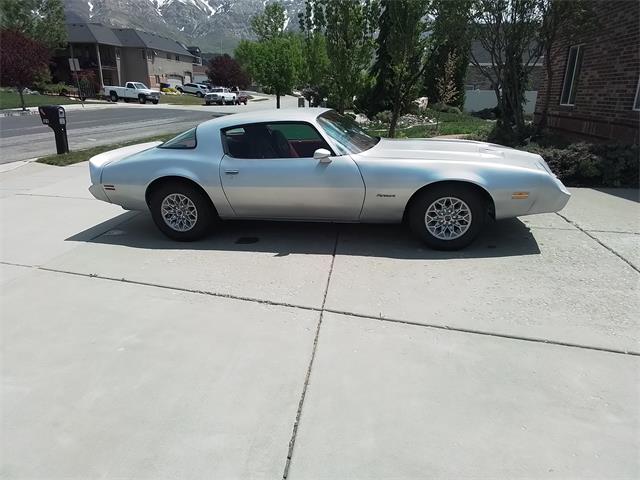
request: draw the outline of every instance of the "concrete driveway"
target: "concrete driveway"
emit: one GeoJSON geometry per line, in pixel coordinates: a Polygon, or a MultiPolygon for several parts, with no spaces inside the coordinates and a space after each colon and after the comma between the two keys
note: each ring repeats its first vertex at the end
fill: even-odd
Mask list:
{"type": "Polygon", "coordinates": [[[564,212],[495,223],[469,250],[449,254],[425,249],[399,226],[231,223],[216,235],[195,244],[175,244],[161,236],[146,213],[129,213],[90,198],[86,163],[64,168],[28,164],[0,173],[1,250],[0,254],[2,374],[0,477],[10,479],[54,479],[133,478],[298,479],[535,478],[640,478],[640,346],[639,342],[640,214],[637,191],[573,189],[573,198],[564,212]]]}

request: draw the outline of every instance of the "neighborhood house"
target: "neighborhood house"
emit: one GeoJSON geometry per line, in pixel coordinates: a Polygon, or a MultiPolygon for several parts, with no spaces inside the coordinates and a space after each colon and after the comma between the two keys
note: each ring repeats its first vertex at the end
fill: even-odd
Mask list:
{"type": "Polygon", "coordinates": [[[159,88],[161,83],[176,85],[192,82],[193,76],[193,67],[201,62],[198,49],[191,47],[192,51],[176,41],[157,35],[129,28],[111,28],[97,23],[72,23],[66,25],[68,36],[68,48],[57,53],[54,74],[59,81],[73,84],[74,80],[69,62],[69,58],[77,58],[81,70],[95,72],[97,82],[101,85],[120,85],[128,81],[141,82],[152,88],[159,88]]]}
{"type": "MultiPolygon", "coordinates": [[[[548,119],[548,128],[564,135],[590,140],[621,143],[626,144],[639,142],[640,119],[640,32],[640,9],[637,2],[619,1],[607,3],[606,20],[602,19],[572,38],[564,34],[551,55],[552,78],[550,84],[548,119]]],[[[540,114],[544,106],[547,93],[547,81],[543,79],[536,107],[536,121],[540,121],[540,114]]]]}

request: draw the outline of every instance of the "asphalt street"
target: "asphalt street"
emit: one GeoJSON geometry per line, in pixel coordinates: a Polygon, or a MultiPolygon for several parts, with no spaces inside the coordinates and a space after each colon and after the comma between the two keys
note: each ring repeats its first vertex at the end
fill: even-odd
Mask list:
{"type": "MultiPolygon", "coordinates": [[[[220,115],[212,111],[199,111],[146,107],[144,108],[109,107],[102,108],[88,108],[84,110],[67,110],[69,145],[71,149],[87,148],[98,145],[107,144],[166,133],[178,132],[220,115]]],[[[39,115],[0,117],[0,164],[52,154],[56,151],[53,131],[42,124],[39,115]]]]}

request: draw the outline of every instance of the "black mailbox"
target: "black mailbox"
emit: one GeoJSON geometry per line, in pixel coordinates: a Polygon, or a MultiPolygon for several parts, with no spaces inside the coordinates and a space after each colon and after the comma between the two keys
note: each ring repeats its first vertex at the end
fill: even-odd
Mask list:
{"type": "Polygon", "coordinates": [[[39,113],[43,124],[49,126],[54,131],[57,151],[58,154],[63,154],[69,152],[66,128],[66,113],[64,107],[57,105],[47,105],[39,107],[39,113]]]}

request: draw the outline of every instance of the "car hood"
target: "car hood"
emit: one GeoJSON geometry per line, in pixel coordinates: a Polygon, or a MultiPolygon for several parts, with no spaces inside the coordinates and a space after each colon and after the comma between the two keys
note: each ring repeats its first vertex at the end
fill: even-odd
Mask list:
{"type": "Polygon", "coordinates": [[[467,140],[443,139],[386,139],[382,138],[373,148],[359,154],[364,157],[372,159],[385,159],[463,162],[474,162],[495,163],[520,167],[538,169],[546,166],[539,155],[491,143],[467,140]]]}

